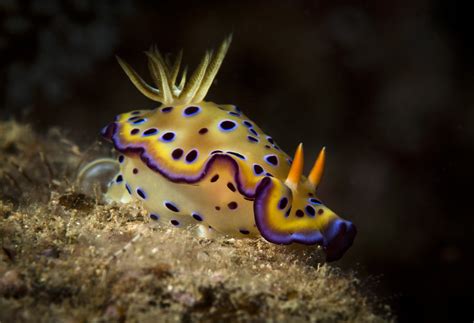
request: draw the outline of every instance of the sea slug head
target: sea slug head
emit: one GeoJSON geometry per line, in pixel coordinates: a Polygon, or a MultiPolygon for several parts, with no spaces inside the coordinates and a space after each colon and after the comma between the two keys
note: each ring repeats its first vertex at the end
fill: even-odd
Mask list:
{"type": "Polygon", "coordinates": [[[301,143],[297,150],[288,175],[285,181],[272,177],[267,177],[262,180],[257,189],[256,199],[254,205],[255,220],[260,232],[265,239],[276,244],[289,244],[294,242],[309,245],[317,244],[322,246],[326,254],[327,261],[338,260],[352,244],[356,234],[356,228],[352,223],[339,217],[316,197],[315,192],[322,176],[325,160],[325,148],[321,151],[312,170],[307,178],[302,176],[303,164],[303,149],[301,143]]]}

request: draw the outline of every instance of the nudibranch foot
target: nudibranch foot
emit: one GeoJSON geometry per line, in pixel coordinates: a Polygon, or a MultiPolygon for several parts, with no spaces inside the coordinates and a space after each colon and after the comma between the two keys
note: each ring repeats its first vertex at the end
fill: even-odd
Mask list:
{"type": "Polygon", "coordinates": [[[115,159],[107,158],[100,158],[90,162],[81,168],[76,178],[76,186],[79,191],[86,194],[103,193],[108,192],[104,195],[105,201],[111,201],[111,200],[119,202],[126,203],[130,201],[130,197],[126,195],[124,189],[118,185],[114,185],[116,176],[120,169],[120,165],[115,159]]]}

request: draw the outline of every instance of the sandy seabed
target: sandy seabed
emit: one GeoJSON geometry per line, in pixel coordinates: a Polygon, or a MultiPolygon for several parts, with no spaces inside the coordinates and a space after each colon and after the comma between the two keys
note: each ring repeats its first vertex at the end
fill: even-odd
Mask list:
{"type": "Polygon", "coordinates": [[[0,124],[0,322],[169,322],[173,321],[236,322],[332,322],[336,321],[357,322],[384,322],[393,320],[389,308],[377,301],[352,272],[344,272],[336,267],[324,263],[322,252],[316,248],[276,246],[261,240],[219,237],[212,240],[199,238],[191,231],[158,226],[150,222],[139,204],[107,204],[101,201],[100,189],[83,194],[74,182],[80,166],[103,153],[105,149],[94,147],[83,150],[63,135],[59,129],[53,128],[43,135],[35,133],[29,126],[7,121],[0,124]]]}

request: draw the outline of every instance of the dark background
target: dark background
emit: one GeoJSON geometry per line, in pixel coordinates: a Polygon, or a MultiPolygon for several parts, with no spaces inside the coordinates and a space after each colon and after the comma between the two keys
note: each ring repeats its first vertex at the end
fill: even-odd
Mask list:
{"type": "Polygon", "coordinates": [[[99,129],[119,113],[138,108],[151,108],[156,105],[137,92],[116,63],[114,54],[119,54],[145,76],[147,62],[142,52],[155,42],[165,54],[184,48],[184,58],[191,68],[195,67],[206,49],[216,46],[232,31],[235,39],[207,100],[238,105],[291,155],[300,141],[305,143],[307,171],[321,146],[327,145],[328,157],[326,172],[319,194],[326,204],[358,226],[359,234],[354,245],[338,265],[357,270],[368,287],[382,301],[391,304],[400,321],[470,321],[474,320],[472,243],[474,216],[471,206],[474,159],[474,74],[473,7],[456,1],[228,1],[167,2],[163,1],[4,1],[0,2],[0,48],[1,54],[0,95],[0,118],[28,122],[44,133],[53,124],[66,129],[69,136],[86,147],[97,139],[99,129]]]}

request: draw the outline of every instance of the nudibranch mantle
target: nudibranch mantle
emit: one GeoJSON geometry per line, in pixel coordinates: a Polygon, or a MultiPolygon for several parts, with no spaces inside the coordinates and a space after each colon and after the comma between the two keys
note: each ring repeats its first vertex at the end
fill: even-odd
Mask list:
{"type": "Polygon", "coordinates": [[[118,115],[115,120],[102,130],[102,135],[112,142],[119,154],[120,171],[110,184],[108,195],[120,201],[128,201],[124,195],[140,200],[149,212],[151,219],[177,227],[199,225],[203,232],[210,235],[216,232],[239,237],[263,237],[272,243],[281,244],[299,243],[308,245],[317,244],[322,246],[326,253],[328,261],[339,259],[352,244],[356,234],[356,228],[351,222],[341,219],[314,195],[321,178],[325,161],[325,149],[321,151],[308,178],[303,175],[303,147],[299,145],[293,160],[267,135],[236,106],[203,101],[224,58],[231,41],[230,36],[222,44],[216,53],[208,52],[188,81],[184,72],[178,85],[177,82],[182,54],[180,53],[173,64],[165,60],[154,47],[148,53],[150,73],[156,87],[149,86],[127,63],[118,58],[120,64],[135,86],[147,97],[161,103],[159,107],[149,110],[138,110],[118,115]]]}

